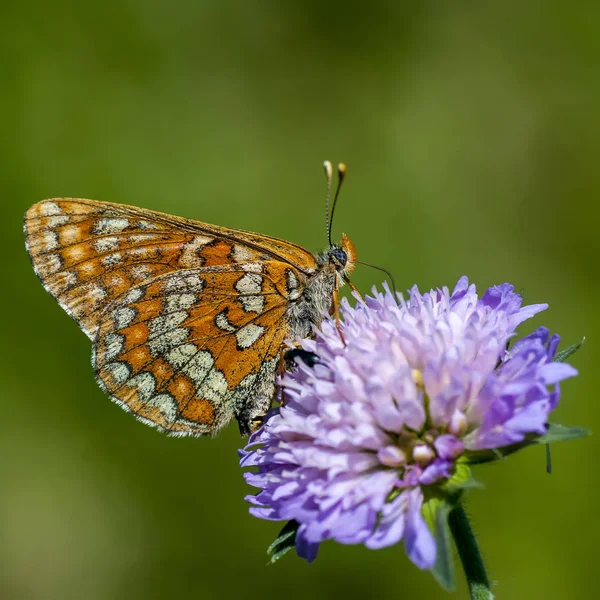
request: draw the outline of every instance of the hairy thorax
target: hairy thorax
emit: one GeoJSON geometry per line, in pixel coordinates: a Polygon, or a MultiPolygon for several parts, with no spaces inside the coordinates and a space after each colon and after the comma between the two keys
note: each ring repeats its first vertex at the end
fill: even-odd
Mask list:
{"type": "Polygon", "coordinates": [[[315,274],[308,277],[302,292],[296,300],[291,302],[287,311],[287,315],[290,328],[291,337],[300,337],[304,338],[313,336],[313,326],[318,326],[326,314],[330,314],[332,310],[334,293],[341,283],[336,268],[330,264],[324,264],[315,274]]]}

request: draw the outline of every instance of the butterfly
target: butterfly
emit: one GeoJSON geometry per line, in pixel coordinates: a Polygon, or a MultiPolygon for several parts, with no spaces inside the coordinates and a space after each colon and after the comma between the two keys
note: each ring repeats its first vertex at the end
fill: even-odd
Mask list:
{"type": "MultiPolygon", "coordinates": [[[[348,236],[342,235],[341,244],[331,244],[331,220],[328,227],[329,248],[317,255],[291,242],[259,234],[218,226],[132,206],[75,198],[56,198],[35,203],[25,214],[25,242],[35,271],[46,289],[76,322],[93,343],[92,363],[99,386],[118,404],[144,422],[174,436],[215,434],[235,417],[243,436],[256,429],[272,404],[282,350],[287,339],[310,337],[325,315],[336,310],[338,290],[354,267],[356,251],[348,236]]],[[[329,191],[331,184],[331,164],[325,162],[329,191]]],[[[338,191],[346,168],[340,163],[338,191]]]]}

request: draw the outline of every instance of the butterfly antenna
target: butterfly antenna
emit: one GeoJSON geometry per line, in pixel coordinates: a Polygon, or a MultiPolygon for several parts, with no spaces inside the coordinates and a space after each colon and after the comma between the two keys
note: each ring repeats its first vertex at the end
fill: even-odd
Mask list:
{"type": "Polygon", "coordinates": [[[323,164],[326,179],[325,202],[325,222],[327,234],[330,240],[329,223],[329,207],[331,195],[331,191],[333,175],[332,164],[330,161],[326,160],[323,164]]]}
{"type": "Polygon", "coordinates": [[[385,273],[389,279],[391,283],[393,292],[396,299],[397,297],[397,290],[394,278],[390,271],[382,267],[377,266],[372,264],[357,260],[355,264],[361,264],[375,269],[385,273]]]}
{"type": "Polygon", "coordinates": [[[327,229],[328,239],[329,245],[332,246],[331,232],[334,214],[335,209],[344,178],[345,178],[347,167],[344,163],[338,163],[337,169],[338,177],[338,182],[334,198],[329,221],[327,229]]]}

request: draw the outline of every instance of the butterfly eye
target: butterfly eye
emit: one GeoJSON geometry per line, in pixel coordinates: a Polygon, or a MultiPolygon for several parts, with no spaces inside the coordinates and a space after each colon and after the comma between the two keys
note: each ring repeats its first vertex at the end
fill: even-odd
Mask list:
{"type": "Polygon", "coordinates": [[[346,253],[343,249],[338,247],[333,247],[330,252],[330,255],[332,262],[339,263],[343,268],[347,264],[348,258],[346,253]]]}

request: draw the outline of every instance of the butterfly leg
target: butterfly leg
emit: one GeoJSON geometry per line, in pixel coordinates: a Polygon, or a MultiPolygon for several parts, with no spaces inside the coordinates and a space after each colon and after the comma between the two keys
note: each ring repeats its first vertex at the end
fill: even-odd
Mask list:
{"type": "MultiPolygon", "coordinates": [[[[286,346],[282,345],[280,350],[279,365],[279,378],[281,379],[285,373],[286,367],[286,346]]],[[[280,386],[280,397],[279,402],[282,407],[284,405],[285,397],[284,390],[283,386],[280,386]]]]}
{"type": "Polygon", "coordinates": [[[354,293],[358,295],[361,300],[363,299],[363,298],[359,291],[349,279],[345,279],[346,282],[354,293]]]}
{"type": "Polygon", "coordinates": [[[333,303],[334,311],[336,326],[338,333],[343,344],[346,346],[346,342],[342,332],[341,327],[339,309],[339,294],[338,289],[335,289],[333,293],[333,303]]]}

